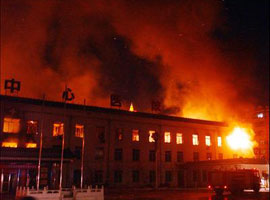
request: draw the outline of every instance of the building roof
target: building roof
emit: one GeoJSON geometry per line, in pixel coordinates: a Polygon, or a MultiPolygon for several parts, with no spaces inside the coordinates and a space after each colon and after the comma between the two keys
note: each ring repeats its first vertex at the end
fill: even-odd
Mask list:
{"type": "Polygon", "coordinates": [[[41,106],[41,105],[58,108],[64,108],[66,105],[66,109],[79,110],[83,111],[83,110],[87,111],[103,113],[108,114],[116,114],[130,116],[146,118],[149,118],[163,120],[167,120],[181,122],[193,123],[200,124],[211,125],[220,126],[224,126],[224,127],[228,126],[226,122],[211,121],[207,120],[194,119],[179,117],[165,115],[140,112],[132,112],[124,110],[109,108],[100,107],[92,106],[88,106],[76,104],[68,103],[61,102],[51,101],[44,101],[40,99],[34,99],[30,98],[18,97],[4,95],[0,95],[1,99],[2,100],[15,103],[20,103],[36,105],[41,106]]]}

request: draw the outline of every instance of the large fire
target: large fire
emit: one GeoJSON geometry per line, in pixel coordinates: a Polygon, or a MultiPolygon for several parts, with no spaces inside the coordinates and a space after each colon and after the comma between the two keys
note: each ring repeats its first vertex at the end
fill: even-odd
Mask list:
{"type": "Polygon", "coordinates": [[[250,128],[245,128],[237,126],[235,127],[234,127],[231,133],[226,138],[228,144],[232,150],[237,151],[237,153],[241,156],[252,157],[253,155],[253,148],[256,143],[253,140],[252,142],[252,137],[254,134],[253,130],[250,128]]]}

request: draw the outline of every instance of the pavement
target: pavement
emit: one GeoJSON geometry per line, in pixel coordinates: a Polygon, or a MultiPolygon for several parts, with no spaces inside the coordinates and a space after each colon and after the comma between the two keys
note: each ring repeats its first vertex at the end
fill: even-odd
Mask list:
{"type": "MultiPolygon", "coordinates": [[[[258,195],[250,190],[245,190],[243,194],[237,195],[233,195],[228,192],[224,193],[224,195],[220,196],[216,196],[212,191],[205,189],[170,189],[166,188],[157,190],[149,189],[110,189],[105,190],[105,200],[269,200],[269,189],[261,189],[258,195]]],[[[9,195],[5,194],[0,195],[0,200],[15,200],[14,196],[9,195]]]]}

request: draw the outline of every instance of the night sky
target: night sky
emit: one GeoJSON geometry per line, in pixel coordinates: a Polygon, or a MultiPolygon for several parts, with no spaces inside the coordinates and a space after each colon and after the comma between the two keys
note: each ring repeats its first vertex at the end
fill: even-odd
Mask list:
{"type": "Polygon", "coordinates": [[[163,113],[187,117],[216,120],[224,120],[228,118],[240,116],[244,113],[251,112],[257,105],[269,105],[269,0],[169,0],[125,1],[115,0],[109,1],[97,0],[87,1],[79,0],[55,1],[35,0],[1,0],[1,93],[4,94],[3,84],[5,79],[15,78],[23,83],[19,96],[40,98],[44,92],[49,100],[61,101],[61,95],[66,85],[72,89],[76,97],[74,103],[82,103],[85,98],[88,105],[110,107],[109,100],[110,94],[115,93],[121,95],[125,109],[133,101],[136,111],[151,112],[151,100],[160,100],[163,105],[163,113]]]}

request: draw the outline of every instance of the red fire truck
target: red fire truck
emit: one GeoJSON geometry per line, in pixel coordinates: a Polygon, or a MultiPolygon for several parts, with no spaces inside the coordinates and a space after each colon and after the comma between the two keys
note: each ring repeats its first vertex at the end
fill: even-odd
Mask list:
{"type": "Polygon", "coordinates": [[[243,192],[244,189],[253,189],[255,193],[259,192],[260,188],[260,175],[258,170],[254,169],[238,169],[236,170],[228,170],[226,171],[216,170],[209,173],[209,183],[208,188],[214,190],[217,195],[222,195],[224,191],[229,191],[234,194],[235,193],[243,192]]]}

